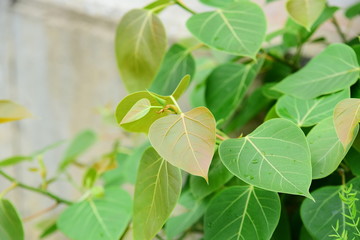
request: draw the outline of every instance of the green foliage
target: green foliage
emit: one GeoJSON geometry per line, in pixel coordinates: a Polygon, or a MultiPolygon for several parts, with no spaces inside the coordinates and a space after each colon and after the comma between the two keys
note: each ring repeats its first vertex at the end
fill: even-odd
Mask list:
{"type": "MultiPolygon", "coordinates": [[[[57,143],[28,155],[16,155],[0,161],[0,168],[21,164],[26,160],[41,181],[39,186],[30,186],[0,170],[0,175],[12,183],[0,195],[4,196],[14,188],[23,188],[53,199],[56,207],[61,204],[65,208],[58,218],[49,219],[41,231],[44,238],[59,230],[71,239],[108,240],[131,239],[140,240],[165,239],[207,239],[285,240],[359,239],[359,219],[360,165],[360,137],[359,133],[360,109],[360,90],[359,75],[360,43],[358,37],[345,35],[334,14],[340,8],[328,6],[325,0],[288,0],[285,6],[290,16],[282,28],[266,35],[267,22],[262,8],[250,0],[200,0],[205,4],[218,9],[197,13],[180,0],[157,0],[140,9],[132,10],[124,15],[118,26],[115,39],[115,53],[122,81],[130,94],[121,100],[115,112],[117,126],[131,133],[122,133],[108,152],[99,156],[83,156],[95,143],[98,135],[91,130],[82,131],[70,142],[55,174],[47,170],[46,151],[58,147],[57,143]],[[188,29],[192,37],[168,45],[164,27],[158,15],[173,5],[191,14],[184,27],[188,29]],[[52,183],[66,179],[73,185],[80,197],[70,201],[49,190],[52,183]],[[316,31],[325,23],[332,23],[342,42],[332,43],[316,31]],[[303,50],[316,43],[322,51],[316,57],[303,50]],[[189,97],[192,108],[183,111],[178,101],[182,97],[189,97]],[[80,177],[73,177],[70,168],[75,166],[82,170],[80,177]]],[[[0,239],[24,239],[21,221],[11,203],[1,197],[0,216],[0,239]]],[[[0,123],[29,117],[28,112],[9,101],[0,101],[0,123]]],[[[358,13],[358,3],[344,13],[352,20],[358,13]]]]}

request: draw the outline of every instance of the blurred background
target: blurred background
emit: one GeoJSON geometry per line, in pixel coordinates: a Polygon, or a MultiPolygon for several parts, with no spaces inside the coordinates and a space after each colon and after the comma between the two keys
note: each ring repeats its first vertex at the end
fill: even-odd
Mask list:
{"type": "MultiPolygon", "coordinates": [[[[119,101],[126,95],[126,91],[119,77],[114,52],[114,40],[116,25],[124,13],[133,8],[141,8],[152,1],[144,0],[0,0],[0,99],[10,99],[26,107],[34,114],[34,118],[0,125],[0,160],[15,155],[30,154],[48,145],[59,141],[73,138],[77,133],[85,129],[91,129],[97,133],[98,140],[94,148],[81,158],[84,162],[92,161],[105,152],[110,151],[115,140],[121,138],[121,144],[127,146],[141,141],[141,136],[134,137],[127,134],[106,119],[111,115],[119,101]]],[[[51,205],[52,201],[45,197],[18,189],[8,195],[20,212],[21,216],[25,218],[51,205]]],[[[169,44],[181,38],[189,36],[184,23],[190,14],[175,6],[160,14],[169,37],[169,44]]],[[[268,33],[279,29],[284,25],[287,18],[284,0],[275,1],[268,4],[261,0],[256,0],[266,11],[268,22],[268,33]]],[[[41,177],[28,170],[37,163],[27,163],[11,168],[7,168],[7,172],[21,181],[31,185],[39,184],[41,177]]],[[[54,173],[66,147],[66,144],[43,155],[50,175],[54,173]]],[[[343,31],[349,36],[353,36],[360,31],[360,23],[359,18],[349,22],[339,10],[337,17],[343,31]]],[[[79,197],[66,180],[50,186],[50,190],[59,194],[68,199],[75,199],[79,197]]],[[[326,36],[332,41],[340,41],[332,24],[325,24],[316,35],[326,36]]],[[[29,220],[25,222],[26,240],[38,239],[38,232],[34,226],[38,222],[29,220]]],[[[200,4],[197,0],[183,0],[187,5],[198,11],[205,11],[212,8],[200,4]]],[[[305,54],[312,55],[322,50],[324,46],[313,44],[305,47],[305,54]]],[[[349,6],[359,0],[329,0],[330,5],[349,6]]],[[[11,183],[0,177],[0,191],[11,183]]],[[[63,235],[57,234],[48,239],[66,239],[63,235]]],[[[186,95],[181,104],[187,106],[186,95]]],[[[61,212],[60,207],[54,212],[61,212]]],[[[73,169],[76,178],[76,173],[77,169],[73,169]]]]}

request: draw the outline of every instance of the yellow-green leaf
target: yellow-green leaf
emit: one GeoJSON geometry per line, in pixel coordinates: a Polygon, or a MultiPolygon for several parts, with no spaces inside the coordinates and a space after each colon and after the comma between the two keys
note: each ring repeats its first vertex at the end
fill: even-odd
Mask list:
{"type": "Polygon", "coordinates": [[[358,124],[360,120],[360,99],[350,98],[342,101],[336,105],[334,112],[334,121],[336,132],[338,136],[344,147],[346,147],[353,139],[354,130],[358,124]]]}
{"type": "Polygon", "coordinates": [[[159,67],[166,50],[167,42],[165,31],[163,25],[160,20],[152,11],[141,9],[136,9],[129,12],[123,17],[118,26],[115,41],[116,55],[121,77],[128,91],[133,92],[143,90],[149,87],[159,67]]]}
{"type": "Polygon", "coordinates": [[[24,232],[22,223],[17,211],[10,201],[6,199],[1,199],[0,197],[0,239],[3,240],[23,240],[24,238],[24,232]]]}
{"type": "Polygon", "coordinates": [[[151,105],[150,101],[146,98],[142,98],[134,104],[130,110],[129,110],[120,123],[121,124],[129,123],[137,120],[142,118],[143,117],[150,111],[151,105]]]}
{"type": "Polygon", "coordinates": [[[181,192],[182,183],[180,170],[167,162],[152,148],[148,148],[145,152],[141,160],[135,187],[133,215],[133,228],[134,240],[152,240],[165,223],[172,211],[175,207],[181,192]]]}
{"type": "Polygon", "coordinates": [[[2,123],[19,120],[32,117],[32,115],[27,109],[20,105],[16,103],[9,100],[0,100],[0,124],[2,123]]]}
{"type": "Polygon", "coordinates": [[[289,14],[294,20],[294,21],[303,26],[307,29],[310,30],[311,27],[321,14],[324,8],[325,8],[326,0],[288,0],[287,5],[286,3],[286,8],[289,14]]]}
{"type": "Polygon", "coordinates": [[[176,99],[178,99],[186,90],[190,83],[190,75],[187,75],[183,77],[178,85],[172,94],[172,96],[176,99]]]}
{"type": "Polygon", "coordinates": [[[200,107],[192,109],[188,112],[177,115],[169,115],[154,122],[149,131],[149,138],[152,145],[155,149],[165,160],[191,174],[203,177],[208,181],[208,171],[214,153],[216,122],[211,112],[206,107],[200,107]]]}

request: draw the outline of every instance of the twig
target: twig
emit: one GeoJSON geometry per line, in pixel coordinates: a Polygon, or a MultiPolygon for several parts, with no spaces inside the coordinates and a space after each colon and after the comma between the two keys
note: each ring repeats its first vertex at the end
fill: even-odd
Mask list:
{"type": "Polygon", "coordinates": [[[346,37],[344,33],[341,29],[339,24],[336,18],[334,17],[332,17],[332,21],[331,21],[333,24],[336,30],[343,42],[347,42],[346,37]]]}
{"type": "Polygon", "coordinates": [[[196,12],[187,7],[182,1],[183,0],[174,0],[175,4],[179,6],[190,13],[194,15],[195,13],[196,15],[196,12]]]}
{"type": "Polygon", "coordinates": [[[59,203],[63,203],[69,205],[73,204],[72,203],[71,201],[66,200],[51,193],[45,190],[40,189],[24,184],[19,182],[14,178],[10,176],[4,172],[0,170],[0,175],[1,175],[10,181],[16,183],[18,187],[29,190],[30,191],[36,192],[43,195],[47,196],[55,200],[59,203]]]}
{"type": "Polygon", "coordinates": [[[222,135],[216,134],[216,137],[223,141],[227,139],[226,138],[221,136],[222,135]]]}
{"type": "Polygon", "coordinates": [[[29,216],[22,219],[24,222],[29,221],[42,215],[56,208],[59,204],[59,202],[57,202],[55,203],[49,207],[38,212],[34,214],[29,216]]]}

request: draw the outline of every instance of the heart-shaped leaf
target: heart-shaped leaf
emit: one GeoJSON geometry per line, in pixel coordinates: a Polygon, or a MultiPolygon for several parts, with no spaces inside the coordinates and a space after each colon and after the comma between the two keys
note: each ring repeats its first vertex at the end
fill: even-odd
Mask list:
{"type": "Polygon", "coordinates": [[[334,121],[336,132],[342,144],[346,147],[353,139],[356,134],[354,130],[360,121],[360,99],[349,98],[351,99],[346,99],[337,104],[334,111],[334,121]]]}
{"type": "Polygon", "coordinates": [[[203,177],[208,181],[208,170],[213,156],[215,144],[215,127],[216,125],[214,117],[208,109],[204,107],[200,107],[192,109],[188,112],[177,115],[170,115],[159,119],[152,124],[149,131],[149,138],[152,145],[155,149],[165,160],[191,174],[203,177]]]}
{"type": "MultiPolygon", "coordinates": [[[[318,124],[311,130],[307,136],[309,144],[311,154],[312,170],[312,178],[317,179],[325,177],[332,173],[339,165],[344,158],[346,154],[351,146],[351,142],[344,147],[337,136],[332,118],[329,118],[322,121],[318,124]]],[[[355,129],[356,135],[359,129],[355,129]]],[[[353,138],[351,141],[355,140],[353,138]]]]}
{"type": "Polygon", "coordinates": [[[104,240],[118,240],[125,230],[131,217],[131,213],[132,203],[130,195],[125,191],[117,187],[113,187],[106,190],[104,198],[94,199],[89,199],[75,204],[66,209],[60,216],[57,222],[58,228],[71,239],[104,240]]]}
{"type": "Polygon", "coordinates": [[[263,60],[259,60],[259,62],[245,65],[242,64],[228,63],[221,65],[214,69],[207,79],[206,86],[206,90],[205,95],[206,105],[211,111],[218,120],[226,118],[233,113],[241,102],[248,88],[254,79],[258,71],[262,67],[263,60]]]}
{"type": "Polygon", "coordinates": [[[171,95],[176,88],[182,78],[186,75],[194,76],[195,70],[195,62],[189,50],[181,46],[182,45],[174,44],[168,51],[165,56],[158,73],[155,78],[150,88],[150,90],[158,94],[165,95],[171,95]]]}
{"type": "Polygon", "coordinates": [[[117,61],[121,76],[122,79],[128,91],[132,92],[144,90],[149,87],[159,67],[166,50],[167,45],[167,41],[164,27],[160,20],[152,11],[141,9],[136,9],[129,12],[123,17],[118,26],[116,35],[115,44],[117,61]]]}
{"type": "Polygon", "coordinates": [[[32,114],[24,107],[16,103],[9,100],[0,100],[0,124],[2,123],[19,120],[32,117],[32,114]]]}
{"type": "Polygon", "coordinates": [[[226,189],[222,191],[213,198],[205,214],[205,240],[232,239],[248,239],[257,240],[270,239],[279,221],[281,209],[280,202],[278,194],[249,186],[234,186],[226,189]]]}
{"type": "Polygon", "coordinates": [[[240,1],[242,2],[231,4],[231,5],[215,11],[202,13],[194,15],[187,21],[187,27],[192,34],[201,41],[213,48],[233,54],[244,56],[247,56],[254,59],[262,44],[265,38],[266,28],[266,21],[265,16],[261,8],[256,4],[249,1],[240,1]]]}
{"type": "Polygon", "coordinates": [[[24,232],[22,223],[20,218],[15,208],[9,200],[0,198],[0,239],[3,240],[23,240],[24,238],[24,232]]]}
{"type": "Polygon", "coordinates": [[[165,111],[160,113],[159,110],[163,107],[161,103],[158,102],[154,96],[159,97],[165,101],[165,104],[174,104],[170,97],[166,96],[161,96],[144,91],[140,91],[142,92],[137,92],[129,95],[124,98],[118,105],[115,113],[117,121],[120,125],[120,126],[129,131],[134,132],[143,132],[147,133],[151,124],[155,121],[160,118],[169,115],[165,111]],[[124,118],[137,102],[142,99],[147,99],[152,107],[142,118],[132,121],[133,122],[122,123],[124,118]]]}
{"type": "Polygon", "coordinates": [[[351,90],[347,89],[340,92],[313,99],[303,100],[305,99],[299,99],[293,96],[285,95],[279,99],[276,105],[276,112],[280,117],[288,119],[292,121],[301,127],[314,125],[322,120],[332,116],[335,107],[337,103],[346,98],[350,97],[350,91],[351,90]]]}
{"type": "Polygon", "coordinates": [[[140,119],[146,115],[150,110],[151,109],[151,105],[150,101],[146,98],[143,98],[136,102],[123,118],[121,122],[119,123],[121,124],[119,125],[128,123],[133,122],[140,119]]]}
{"type": "Polygon", "coordinates": [[[357,62],[356,55],[352,48],[344,44],[332,44],[315,57],[303,68],[297,72],[287,77],[275,86],[274,89],[292,96],[303,99],[308,99],[315,98],[321,95],[332,93],[347,88],[356,82],[359,78],[360,68],[357,62]]]}
{"type": "Polygon", "coordinates": [[[134,211],[133,224],[133,232],[135,240],[151,240],[160,230],[170,215],[176,204],[180,195],[182,184],[180,170],[167,162],[157,154],[157,152],[152,148],[148,148],[144,153],[140,163],[137,179],[135,187],[134,204],[133,213],[134,211]]]}
{"type": "Polygon", "coordinates": [[[303,195],[310,198],[309,189],[311,182],[311,163],[309,147],[304,134],[301,129],[289,120],[281,119],[271,119],[262,124],[253,132],[247,136],[239,139],[229,139],[224,141],[220,146],[219,151],[221,159],[224,164],[231,172],[242,180],[257,187],[272,191],[303,195]]]}
{"type": "Polygon", "coordinates": [[[303,26],[310,31],[310,29],[313,24],[318,18],[321,14],[324,8],[325,8],[326,0],[288,0],[286,6],[286,8],[291,17],[299,24],[303,26]]]}

